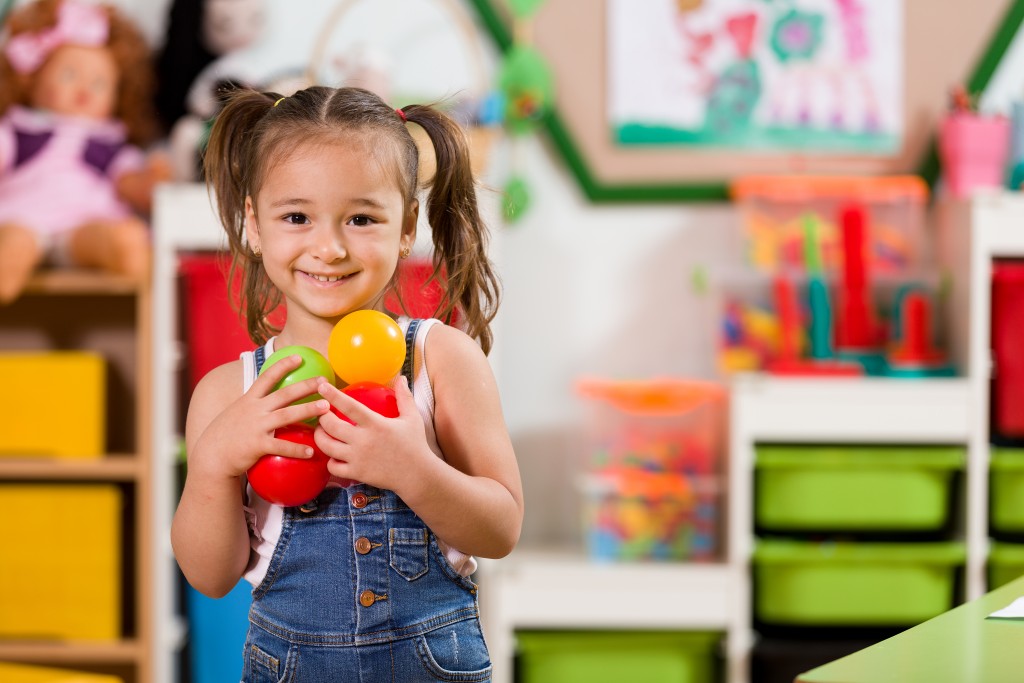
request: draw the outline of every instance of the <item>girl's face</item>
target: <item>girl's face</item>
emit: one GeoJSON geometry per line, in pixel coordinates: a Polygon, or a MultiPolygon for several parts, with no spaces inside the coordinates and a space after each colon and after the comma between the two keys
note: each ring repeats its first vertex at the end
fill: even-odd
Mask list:
{"type": "Polygon", "coordinates": [[[55,50],[34,76],[31,97],[32,106],[63,115],[105,120],[114,114],[119,78],[118,68],[110,51],[103,47],[64,45],[55,50]]]}
{"type": "Polygon", "coordinates": [[[382,309],[383,295],[394,274],[401,250],[411,248],[415,237],[417,205],[406,211],[405,201],[392,177],[385,173],[366,145],[360,142],[303,143],[269,169],[256,200],[246,198],[246,235],[250,245],[261,249],[263,265],[271,281],[280,289],[287,301],[289,326],[298,322],[297,317],[335,320],[354,310],[366,308],[382,309]]]}

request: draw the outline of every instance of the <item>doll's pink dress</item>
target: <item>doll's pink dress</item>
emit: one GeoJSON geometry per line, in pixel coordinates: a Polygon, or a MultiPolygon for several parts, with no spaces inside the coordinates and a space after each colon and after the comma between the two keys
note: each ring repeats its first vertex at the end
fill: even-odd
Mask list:
{"type": "Polygon", "coordinates": [[[0,120],[0,224],[15,223],[34,230],[44,246],[52,247],[62,234],[95,220],[119,220],[133,215],[132,208],[118,197],[114,181],[122,173],[142,169],[146,161],[141,150],[127,143],[125,127],[121,122],[63,116],[13,105],[0,120]]]}

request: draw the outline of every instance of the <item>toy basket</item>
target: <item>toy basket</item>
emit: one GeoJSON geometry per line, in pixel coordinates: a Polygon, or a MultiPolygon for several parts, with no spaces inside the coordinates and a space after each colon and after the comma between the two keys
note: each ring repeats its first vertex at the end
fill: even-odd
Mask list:
{"type": "MultiPolygon", "coordinates": [[[[307,71],[307,82],[334,86],[355,85],[372,90],[397,107],[412,103],[436,103],[463,124],[469,144],[474,177],[486,172],[491,149],[500,131],[500,107],[493,93],[490,65],[498,59],[487,54],[479,30],[463,5],[456,0],[404,0],[389,16],[405,18],[399,22],[379,22],[366,17],[367,12],[381,13],[388,0],[340,0],[328,14],[315,41],[307,71]],[[381,80],[416,82],[416,87],[398,85],[392,94],[381,80]],[[436,59],[447,60],[444,69],[431,68],[436,59]],[[446,73],[444,83],[436,83],[440,70],[446,73]],[[434,90],[426,92],[430,87],[420,90],[422,82],[432,83],[434,90]],[[399,29],[414,24],[407,35],[399,29]]],[[[414,126],[409,128],[421,149],[419,174],[422,186],[428,184],[434,173],[434,157],[429,140],[420,127],[414,126]]]]}

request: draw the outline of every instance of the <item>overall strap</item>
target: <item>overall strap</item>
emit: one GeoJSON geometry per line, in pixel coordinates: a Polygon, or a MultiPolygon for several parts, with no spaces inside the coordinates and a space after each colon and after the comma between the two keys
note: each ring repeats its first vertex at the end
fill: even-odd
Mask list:
{"type": "Polygon", "coordinates": [[[411,393],[413,391],[414,383],[413,371],[415,366],[414,359],[416,332],[423,319],[411,319],[405,336],[406,346],[406,354],[401,373],[407,378],[409,387],[411,393]]]}
{"type": "Polygon", "coordinates": [[[254,349],[254,357],[256,373],[257,378],[266,360],[265,349],[264,345],[261,345],[254,349]]]}

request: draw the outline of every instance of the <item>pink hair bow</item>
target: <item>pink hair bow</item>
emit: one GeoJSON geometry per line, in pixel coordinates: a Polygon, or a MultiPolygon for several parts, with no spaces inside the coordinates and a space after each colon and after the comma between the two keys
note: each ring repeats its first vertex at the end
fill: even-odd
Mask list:
{"type": "Polygon", "coordinates": [[[22,74],[30,74],[40,67],[53,50],[65,44],[71,44],[85,46],[101,46],[106,43],[109,33],[109,24],[107,15],[101,7],[69,0],[65,0],[61,5],[58,12],[58,22],[54,27],[31,33],[22,33],[11,38],[3,50],[15,71],[22,74]]]}

